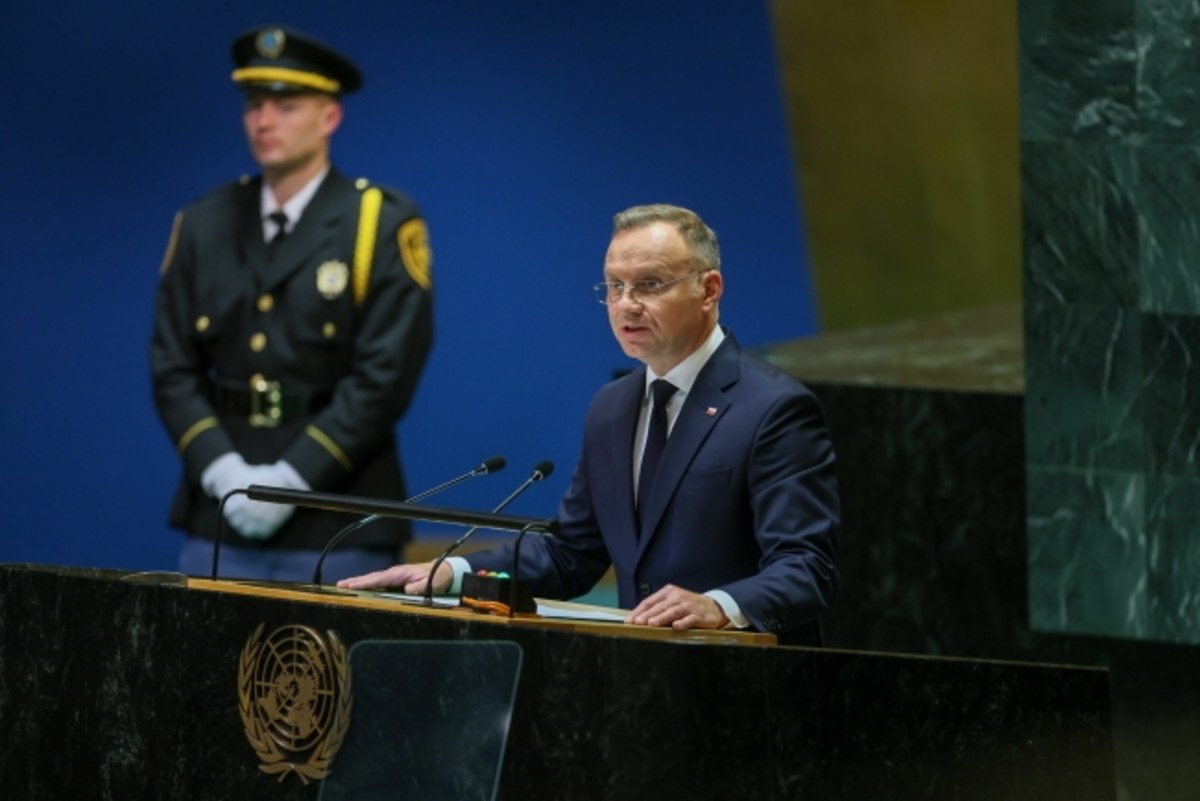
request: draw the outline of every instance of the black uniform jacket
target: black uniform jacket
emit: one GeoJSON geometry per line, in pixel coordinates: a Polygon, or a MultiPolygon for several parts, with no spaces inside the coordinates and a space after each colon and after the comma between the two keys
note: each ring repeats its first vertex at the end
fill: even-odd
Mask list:
{"type": "MultiPolygon", "coordinates": [[[[184,475],[170,513],[170,522],[195,536],[213,538],[217,523],[217,502],[200,489],[200,474],[217,457],[236,450],[252,465],[285,459],[317,490],[400,500],[406,493],[393,429],[412,397],[432,343],[433,320],[427,233],[415,203],[398,192],[349,180],[332,169],[287,237],[268,246],[264,241],[260,211],[260,179],[249,179],[213,191],[177,215],[159,285],[151,353],[155,405],[184,463],[184,475]]],[[[263,547],[318,548],[352,519],[338,513],[302,509],[263,547]]],[[[346,544],[392,549],[410,538],[405,521],[381,520],[353,534],[346,544]]]]}

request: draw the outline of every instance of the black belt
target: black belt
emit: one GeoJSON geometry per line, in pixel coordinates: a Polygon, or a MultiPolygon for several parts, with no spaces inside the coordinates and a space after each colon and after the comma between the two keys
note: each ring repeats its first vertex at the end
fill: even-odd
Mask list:
{"type": "Polygon", "coordinates": [[[298,417],[310,416],[328,406],[332,399],[332,391],[305,391],[283,388],[280,383],[255,377],[244,385],[221,379],[214,387],[213,401],[216,412],[222,416],[245,416],[254,427],[272,428],[298,417]]]}

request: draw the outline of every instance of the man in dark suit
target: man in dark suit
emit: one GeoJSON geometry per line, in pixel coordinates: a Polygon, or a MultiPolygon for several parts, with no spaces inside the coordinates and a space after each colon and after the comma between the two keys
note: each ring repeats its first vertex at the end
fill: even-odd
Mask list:
{"type": "MultiPolygon", "coordinates": [[[[329,141],[343,119],[342,98],[360,88],[363,76],[349,59],[317,40],[288,28],[269,26],[244,33],[233,42],[234,79],[245,95],[243,119],[248,144],[262,175],[216,189],[176,215],[158,290],[151,356],[156,408],[182,459],[185,471],[169,519],[187,533],[179,568],[187,574],[207,574],[218,524],[218,503],[229,491],[256,484],[400,499],[406,495],[393,429],[412,397],[432,343],[431,259],[425,224],[415,204],[401,193],[344,177],[331,165],[329,141]]],[[[221,575],[286,580],[309,580],[319,551],[346,520],[337,514],[258,502],[233,494],[224,504],[225,546],[221,551],[221,575]]],[[[407,522],[382,520],[358,533],[325,565],[327,575],[348,575],[395,563],[410,535],[407,522]]]]}
{"type": "MultiPolygon", "coordinates": [[[[817,619],[836,591],[836,533],[840,518],[833,451],[817,400],[796,380],[744,352],[718,322],[718,304],[724,289],[717,238],[696,214],[673,205],[636,206],[617,215],[597,296],[607,307],[612,330],[625,352],[645,366],[599,390],[588,411],[582,454],[559,510],[557,536],[525,538],[518,573],[541,597],[572,598],[587,592],[611,565],[615,567],[621,607],[631,608],[628,623],[681,628],[749,628],[776,633],[783,643],[817,643],[817,619]]],[[[435,589],[453,589],[466,570],[512,571],[509,547],[449,559],[434,578],[435,589]]],[[[422,591],[431,564],[403,565],[338,583],[352,589],[404,586],[409,593],[422,591]]]]}

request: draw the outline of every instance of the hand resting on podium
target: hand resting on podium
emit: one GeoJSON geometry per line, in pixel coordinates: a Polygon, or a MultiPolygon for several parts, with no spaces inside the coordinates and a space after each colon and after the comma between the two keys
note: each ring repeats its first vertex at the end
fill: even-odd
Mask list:
{"type": "MultiPolygon", "coordinates": [[[[401,589],[405,594],[420,595],[425,593],[426,585],[433,562],[427,562],[395,565],[387,569],[344,579],[337,582],[339,588],[356,590],[387,589],[401,589]]],[[[444,594],[449,590],[453,581],[453,571],[449,564],[443,562],[439,567],[433,585],[433,593],[444,594]]]]}
{"type": "MultiPolygon", "coordinates": [[[[623,621],[628,624],[661,627],[670,627],[681,630],[697,628],[704,629],[717,629],[729,625],[729,619],[716,601],[708,596],[688,591],[672,585],[667,585],[638,604],[623,621]]],[[[424,595],[432,562],[395,565],[387,569],[341,580],[336,584],[339,588],[357,590],[401,589],[405,594],[424,595]]],[[[434,593],[443,594],[451,588],[455,574],[449,564],[443,563],[438,568],[433,585],[434,593]]]]}

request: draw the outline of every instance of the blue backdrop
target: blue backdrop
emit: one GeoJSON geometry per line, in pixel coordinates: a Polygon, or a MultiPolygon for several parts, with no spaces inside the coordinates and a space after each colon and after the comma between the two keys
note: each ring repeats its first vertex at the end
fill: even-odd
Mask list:
{"type": "Polygon", "coordinates": [[[723,245],[727,290],[721,318],[747,346],[812,334],[816,327],[767,4],[742,0],[592,0],[588,2],[408,0],[389,4],[279,2],[110,4],[65,0],[60,3],[9,3],[0,14],[0,67],[6,77],[0,136],[0,338],[2,345],[0,560],[164,570],[172,566],[179,537],[165,526],[166,507],[179,473],[177,458],[152,409],[148,369],[148,338],[158,269],[175,209],[217,184],[253,171],[240,130],[240,98],[230,80],[229,43],[237,33],[264,22],[283,22],[319,35],[356,57],[367,77],[365,89],[347,101],[347,120],[334,139],[334,160],[345,173],[400,187],[418,199],[431,225],[438,332],[430,366],[399,433],[413,491],[437,484],[497,452],[509,457],[509,469],[440,495],[438,505],[491,509],[542,458],[555,461],[557,473],[509,508],[517,514],[551,515],[573,467],[585,407],[596,387],[632,364],[618,348],[588,287],[599,279],[613,212],[636,203],[666,201],[693,207],[715,228],[723,245]]]}

